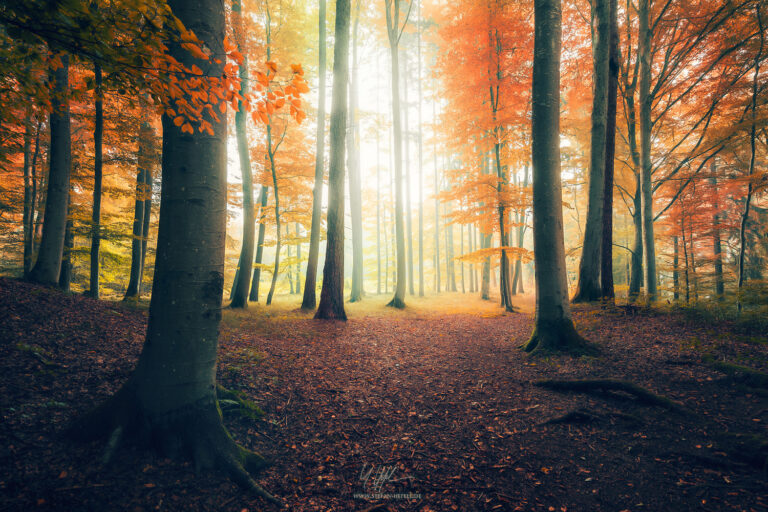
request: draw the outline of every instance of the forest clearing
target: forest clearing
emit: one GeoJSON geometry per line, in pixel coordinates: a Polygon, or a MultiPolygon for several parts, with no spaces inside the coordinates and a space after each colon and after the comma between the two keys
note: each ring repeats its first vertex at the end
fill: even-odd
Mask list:
{"type": "MultiPolygon", "coordinates": [[[[747,330],[732,335],[733,325],[703,322],[686,315],[589,307],[575,311],[576,326],[602,348],[601,358],[530,360],[517,347],[529,337],[533,317],[524,313],[504,313],[482,301],[454,295],[427,298],[427,304],[404,316],[379,307],[383,298],[350,307],[347,324],[326,324],[282,301],[267,313],[263,307],[224,314],[218,382],[260,407],[264,416],[250,417],[229,405],[223,406],[225,424],[237,441],[275,461],[259,480],[295,511],[364,510],[422,510],[765,510],[765,460],[768,446],[754,447],[768,420],[766,381],[758,383],[714,369],[707,358],[768,370],[764,339],[747,330]],[[614,379],[630,381],[680,404],[681,410],[651,405],[623,393],[560,393],[534,385],[547,379],[614,379]],[[383,494],[414,493],[418,499],[357,500],[353,495],[365,492],[363,477],[369,468],[395,468],[379,489],[383,494]]],[[[0,456],[13,471],[2,478],[1,510],[102,510],[105,502],[111,510],[263,510],[263,501],[246,496],[220,472],[196,478],[193,468],[140,450],[123,450],[110,465],[99,463],[105,452],[104,443],[61,443],[61,427],[109,395],[127,378],[141,349],[147,313],[4,280],[0,282],[0,313],[5,319],[2,337],[15,333],[19,346],[2,346],[0,388],[4,438],[10,440],[0,456]]]]}

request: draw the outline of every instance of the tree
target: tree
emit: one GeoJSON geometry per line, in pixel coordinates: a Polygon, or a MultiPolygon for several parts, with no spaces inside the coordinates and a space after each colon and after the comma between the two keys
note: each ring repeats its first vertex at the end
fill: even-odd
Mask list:
{"type": "Polygon", "coordinates": [[[64,54],[54,61],[54,67],[52,71],[54,87],[51,103],[50,124],[51,136],[49,162],[49,174],[42,234],[37,260],[29,275],[29,281],[52,286],[58,285],[64,248],[70,188],[71,156],[70,114],[69,105],[69,55],[64,54]]]}
{"type": "Polygon", "coordinates": [[[592,349],[574,328],[569,306],[563,235],[562,199],[560,171],[560,140],[559,136],[561,19],[560,0],[534,0],[535,20],[532,95],[532,154],[533,176],[533,228],[536,281],[536,314],[534,331],[531,338],[524,346],[525,351],[533,353],[556,351],[580,352],[592,349]]]}
{"type": "MultiPolygon", "coordinates": [[[[235,122],[238,152],[242,179],[243,205],[243,232],[242,245],[235,282],[233,288],[230,307],[243,309],[247,308],[251,274],[253,267],[251,263],[254,257],[254,232],[255,215],[253,199],[253,182],[247,132],[247,116],[244,104],[240,99],[235,117],[235,122]]],[[[237,47],[243,58],[239,66],[240,88],[240,95],[244,97],[249,94],[249,75],[245,28],[243,20],[241,0],[234,0],[232,6],[232,23],[237,47]]]]}
{"type": "Polygon", "coordinates": [[[103,107],[102,84],[102,73],[101,66],[97,64],[94,71],[95,77],[95,99],[94,156],[94,182],[92,215],[91,238],[90,271],[89,295],[94,298],[99,299],[99,261],[101,236],[100,232],[101,210],[101,202],[103,175],[103,152],[102,148],[103,138],[103,107]]]}
{"type": "Polygon", "coordinates": [[[327,220],[327,243],[320,302],[315,317],[319,319],[331,319],[346,320],[343,295],[344,259],[344,165],[347,112],[347,88],[349,77],[350,0],[336,0],[336,13],[333,76],[333,92],[331,109],[330,132],[329,197],[327,220]]]}
{"type": "MultiPolygon", "coordinates": [[[[119,391],[94,411],[80,420],[75,432],[82,437],[111,437],[110,446],[115,446],[121,439],[136,436],[151,440],[159,450],[174,454],[189,453],[198,468],[223,468],[238,484],[273,500],[249,475],[266,465],[262,457],[237,445],[223,425],[216,393],[216,358],[223,288],[224,250],[226,219],[226,116],[217,116],[212,110],[201,119],[208,122],[206,133],[190,130],[185,123],[176,124],[168,112],[163,115],[162,187],[156,268],[146,341],[134,372],[119,391]]],[[[225,21],[223,4],[216,0],[203,0],[193,3],[171,0],[170,5],[175,15],[200,38],[214,54],[223,55],[225,21]]],[[[171,55],[188,68],[195,66],[210,80],[219,80],[224,72],[222,59],[208,59],[204,53],[189,54],[177,41],[169,45],[171,55]]]]}
{"type": "Polygon", "coordinates": [[[405,308],[406,264],[404,222],[403,172],[402,165],[403,154],[402,139],[401,110],[399,88],[400,81],[399,76],[400,72],[399,68],[398,47],[401,35],[407,24],[413,0],[409,0],[409,8],[401,28],[400,23],[400,0],[384,0],[386,14],[387,32],[390,49],[392,71],[391,76],[394,144],[395,216],[396,246],[397,255],[396,260],[396,284],[394,298],[386,305],[400,309],[405,308]]]}
{"type": "Polygon", "coordinates": [[[350,212],[352,231],[353,257],[350,302],[360,301],[364,295],[363,226],[359,148],[360,138],[360,132],[357,117],[358,39],[360,11],[360,0],[356,1],[354,25],[352,31],[352,64],[349,87],[349,121],[347,149],[347,162],[349,173],[349,184],[350,212]]]}
{"type": "Polygon", "coordinates": [[[326,30],[325,26],[326,8],[326,0],[319,0],[319,14],[318,18],[319,30],[319,57],[318,72],[319,76],[318,105],[316,136],[315,171],[313,194],[310,242],[303,299],[301,308],[307,310],[315,309],[316,303],[316,276],[317,272],[321,225],[324,167],[325,141],[325,106],[326,84],[326,30]]]}
{"type": "Polygon", "coordinates": [[[598,300],[602,296],[600,282],[600,252],[603,229],[604,194],[612,192],[604,190],[605,184],[606,146],[609,67],[611,40],[610,0],[592,0],[592,8],[593,96],[590,134],[591,138],[590,151],[589,186],[587,217],[579,269],[579,280],[573,302],[586,302],[598,300]]]}

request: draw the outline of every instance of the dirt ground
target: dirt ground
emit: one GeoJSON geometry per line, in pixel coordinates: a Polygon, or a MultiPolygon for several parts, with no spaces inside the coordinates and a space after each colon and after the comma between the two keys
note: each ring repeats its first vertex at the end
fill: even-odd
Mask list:
{"type": "MultiPolygon", "coordinates": [[[[581,308],[574,313],[578,330],[601,347],[600,357],[530,359],[518,348],[532,332],[530,313],[503,314],[495,303],[483,302],[475,295],[449,294],[420,300],[402,313],[384,308],[386,297],[371,297],[349,308],[347,324],[317,321],[295,309],[300,298],[283,296],[272,308],[254,305],[246,312],[225,312],[221,335],[219,383],[242,392],[265,413],[259,419],[223,404],[225,422],[236,441],[267,456],[274,463],[257,480],[294,511],[359,511],[366,510],[467,511],[484,510],[607,511],[768,510],[768,479],[766,433],[768,390],[744,379],[738,372],[728,375],[712,367],[711,358],[767,371],[768,345],[765,335],[736,334],[728,323],[692,322],[682,315],[640,310],[581,308]],[[651,406],[624,392],[560,392],[534,385],[542,379],[594,379],[627,380],[676,402],[680,407],[651,406]]],[[[272,510],[264,502],[244,494],[220,473],[196,475],[188,463],[163,458],[140,448],[122,448],[107,467],[101,463],[105,443],[75,444],[59,435],[67,424],[115,391],[129,375],[142,346],[147,312],[0,278],[0,510],[231,511],[272,510]]]]}

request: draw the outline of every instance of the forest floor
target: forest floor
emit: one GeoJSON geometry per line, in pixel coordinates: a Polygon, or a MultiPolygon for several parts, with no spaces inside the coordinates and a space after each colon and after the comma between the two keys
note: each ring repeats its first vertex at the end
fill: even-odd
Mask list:
{"type": "MultiPolygon", "coordinates": [[[[349,307],[347,324],[317,321],[295,309],[298,297],[284,298],[270,308],[254,305],[246,312],[224,312],[218,380],[227,388],[242,391],[265,412],[258,420],[225,408],[225,423],[237,441],[268,456],[274,463],[257,480],[295,511],[482,511],[486,510],[607,511],[768,510],[768,472],[765,446],[768,399],[765,383],[741,371],[723,372],[713,367],[712,358],[767,371],[768,341],[763,334],[737,332],[733,324],[692,321],[689,316],[642,310],[578,308],[574,314],[578,329],[602,348],[600,357],[529,359],[518,347],[531,333],[532,317],[528,313],[508,314],[475,296],[452,294],[424,299],[403,312],[385,309],[383,295],[349,307]],[[533,385],[541,379],[622,378],[681,404],[680,409],[648,405],[623,393],[562,393],[533,385]],[[378,501],[363,497],[378,493],[387,495],[378,501]]],[[[62,293],[0,278],[0,510],[114,511],[251,511],[272,509],[240,491],[221,473],[196,476],[191,465],[161,458],[141,449],[121,448],[109,466],[100,464],[105,443],[76,444],[61,438],[62,428],[116,390],[133,368],[144,338],[147,311],[62,293]]]]}

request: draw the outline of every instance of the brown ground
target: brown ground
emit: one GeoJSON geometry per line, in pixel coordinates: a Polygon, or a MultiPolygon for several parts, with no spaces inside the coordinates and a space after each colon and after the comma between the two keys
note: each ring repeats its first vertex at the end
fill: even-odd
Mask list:
{"type": "MultiPolygon", "coordinates": [[[[500,314],[497,308],[470,295],[429,299],[403,313],[383,309],[384,298],[372,298],[351,309],[347,324],[318,322],[286,305],[225,314],[219,373],[222,385],[244,392],[267,413],[257,421],[226,410],[224,419],[236,440],[269,456],[275,462],[258,481],[295,511],[345,511],[374,510],[463,511],[486,510],[605,511],[767,510],[767,472],[753,452],[739,453],[724,432],[766,436],[768,392],[747,387],[716,371],[701,359],[704,354],[766,370],[766,337],[731,335],[729,325],[686,324],[681,316],[586,309],[576,312],[577,327],[604,350],[600,358],[529,360],[517,347],[531,333],[532,319],[528,314],[500,314]],[[643,405],[625,396],[556,393],[532,385],[541,378],[625,378],[683,404],[688,413],[643,405]],[[354,497],[355,493],[414,493],[421,498],[372,501],[354,497]],[[578,408],[591,415],[587,422],[545,423],[578,408]],[[373,479],[384,469],[388,477],[378,490],[373,479]],[[366,483],[360,477],[375,468],[366,483]]],[[[0,510],[252,511],[269,508],[242,493],[221,474],[195,476],[190,466],[137,449],[123,448],[109,467],[100,465],[104,444],[75,445],[57,435],[67,423],[114,391],[128,375],[141,348],[147,313],[0,279],[0,510]]]]}

